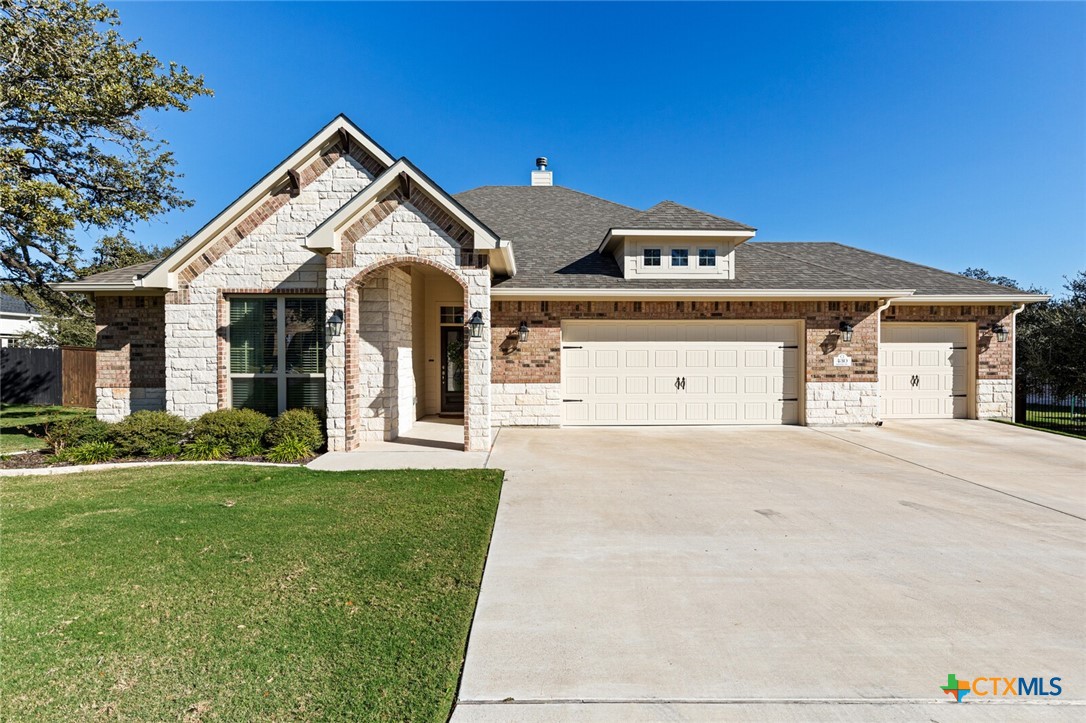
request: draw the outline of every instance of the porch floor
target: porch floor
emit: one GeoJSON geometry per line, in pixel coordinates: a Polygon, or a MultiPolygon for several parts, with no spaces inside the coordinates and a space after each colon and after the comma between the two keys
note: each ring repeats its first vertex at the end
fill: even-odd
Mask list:
{"type": "Polygon", "coordinates": [[[489,452],[463,452],[463,419],[428,416],[418,420],[407,433],[390,442],[368,442],[349,452],[332,452],[322,455],[307,465],[311,469],[334,471],[373,469],[464,469],[485,467],[489,452]]]}

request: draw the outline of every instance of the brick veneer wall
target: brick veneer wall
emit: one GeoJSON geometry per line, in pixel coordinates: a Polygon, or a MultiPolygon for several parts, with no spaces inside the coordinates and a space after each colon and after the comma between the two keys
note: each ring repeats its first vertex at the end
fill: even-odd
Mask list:
{"type": "Polygon", "coordinates": [[[883,320],[889,322],[970,322],[976,324],[976,373],[978,379],[1012,379],[1014,337],[1012,307],[1002,306],[975,305],[971,306],[953,305],[934,306],[892,305],[883,312],[883,320]],[[998,342],[988,329],[993,323],[1002,325],[1011,333],[1007,342],[998,342]]]}
{"type": "Polygon", "coordinates": [[[164,301],[162,297],[140,296],[95,296],[96,347],[97,351],[96,370],[97,416],[105,421],[117,421],[132,412],[142,409],[162,409],[164,405],[165,371],[165,334],[164,301]]]}
{"type": "Polygon", "coordinates": [[[669,301],[496,301],[493,305],[493,358],[492,378],[495,383],[559,383],[561,378],[561,321],[569,320],[803,320],[806,328],[806,380],[811,381],[877,381],[877,326],[874,302],[837,301],[797,302],[771,301],[757,302],[669,301]],[[850,343],[839,342],[838,325],[843,319],[854,325],[853,339],[850,343]],[[531,330],[527,343],[513,344],[520,321],[527,321],[531,330]],[[833,367],[832,357],[843,350],[853,358],[852,367],[833,367]]]}
{"type": "Polygon", "coordinates": [[[961,323],[975,323],[976,417],[981,418],[1013,418],[1013,382],[1014,346],[1016,342],[1012,311],[1011,306],[985,305],[894,305],[885,310],[883,320],[889,322],[961,323]],[[1000,324],[1009,331],[1007,342],[999,342],[989,330],[991,324],[1000,324]]]}
{"type": "Polygon", "coordinates": [[[493,303],[492,370],[495,397],[494,420],[502,424],[558,424],[561,418],[561,321],[566,320],[802,320],[805,326],[807,423],[871,423],[877,420],[878,327],[875,301],[613,301],[528,301],[497,301],[493,303]],[[838,327],[842,320],[852,323],[854,332],[851,342],[841,342],[838,327]],[[525,344],[514,342],[520,321],[527,321],[531,330],[525,344]],[[831,358],[842,351],[853,359],[850,367],[835,367],[831,358]]]}

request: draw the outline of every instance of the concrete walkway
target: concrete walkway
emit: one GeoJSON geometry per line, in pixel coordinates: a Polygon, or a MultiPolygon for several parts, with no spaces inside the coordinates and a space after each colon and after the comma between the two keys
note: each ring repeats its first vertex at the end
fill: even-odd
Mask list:
{"type": "Polygon", "coordinates": [[[453,721],[682,720],[1082,720],[1086,678],[1086,524],[1079,516],[1086,491],[1086,442],[987,422],[958,421],[827,432],[801,428],[502,429],[489,464],[507,473],[453,721]],[[1062,676],[1064,696],[956,705],[939,690],[950,672],[964,679],[985,676],[1062,676]]]}
{"type": "Polygon", "coordinates": [[[463,420],[458,418],[442,418],[434,416],[418,420],[408,433],[391,442],[377,442],[365,443],[351,452],[333,452],[322,455],[307,465],[311,469],[329,471],[341,471],[369,469],[469,469],[486,467],[489,452],[464,452],[463,420]]]}

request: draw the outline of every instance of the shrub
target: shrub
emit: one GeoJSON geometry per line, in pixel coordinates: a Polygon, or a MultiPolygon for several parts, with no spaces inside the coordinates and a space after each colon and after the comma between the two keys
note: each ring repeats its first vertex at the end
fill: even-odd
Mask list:
{"type": "Polygon", "coordinates": [[[87,442],[66,449],[60,454],[64,460],[77,465],[102,463],[110,461],[116,457],[116,449],[113,443],[101,441],[87,442]]]}
{"type": "Polygon", "coordinates": [[[259,450],[254,454],[260,454],[259,446],[271,423],[270,418],[258,411],[247,409],[223,409],[204,414],[193,424],[192,433],[193,438],[207,438],[226,445],[234,454],[244,456],[253,456],[248,454],[243,454],[241,450],[249,450],[255,444],[259,450]]]}
{"type": "Polygon", "coordinates": [[[233,453],[235,457],[255,457],[263,455],[265,452],[264,448],[260,441],[251,441],[239,447],[234,448],[233,453]]]}
{"type": "Polygon", "coordinates": [[[184,446],[181,456],[183,460],[188,460],[203,461],[220,460],[228,457],[230,453],[230,449],[224,442],[207,437],[200,437],[184,446]]]}
{"type": "Polygon", "coordinates": [[[170,444],[164,446],[150,449],[147,454],[151,457],[158,458],[177,456],[181,454],[181,448],[179,444],[170,444]]]}
{"type": "Polygon", "coordinates": [[[324,442],[324,436],[321,423],[315,413],[308,409],[293,409],[286,411],[273,420],[265,438],[265,442],[269,447],[273,448],[292,437],[300,442],[312,452],[323,446],[324,442]]]}
{"type": "Polygon", "coordinates": [[[269,461],[279,463],[285,463],[294,462],[313,455],[313,449],[295,436],[288,436],[267,452],[265,456],[269,461]]]}
{"type": "Polygon", "coordinates": [[[108,440],[111,425],[91,417],[84,417],[80,416],[59,420],[46,425],[42,438],[54,453],[59,453],[66,448],[92,442],[104,442],[108,440]]]}
{"type": "Polygon", "coordinates": [[[189,422],[178,416],[162,411],[137,411],[113,426],[110,437],[117,449],[118,454],[125,456],[147,455],[153,450],[158,450],[180,444],[187,435],[190,427],[189,422]]]}

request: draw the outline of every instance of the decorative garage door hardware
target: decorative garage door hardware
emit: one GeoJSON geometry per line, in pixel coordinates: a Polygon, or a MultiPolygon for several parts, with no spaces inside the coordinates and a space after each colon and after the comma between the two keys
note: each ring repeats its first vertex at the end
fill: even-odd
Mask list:
{"type": "Polygon", "coordinates": [[[571,346],[565,345],[561,348],[566,349],[583,349],[583,347],[581,346],[571,346]]]}
{"type": "Polygon", "coordinates": [[[919,375],[913,375],[910,380],[910,382],[911,386],[915,387],[919,386],[920,382],[920,380],[919,375]]]}
{"type": "Polygon", "coordinates": [[[680,378],[676,376],[675,386],[676,390],[681,389],[685,390],[686,384],[686,378],[684,377],[680,378]]]}
{"type": "Polygon", "coordinates": [[[783,345],[779,348],[784,349],[799,349],[798,345],[783,345]]]}
{"type": "Polygon", "coordinates": [[[583,402],[583,399],[564,399],[561,401],[566,402],[574,402],[576,403],[583,402]]]}

